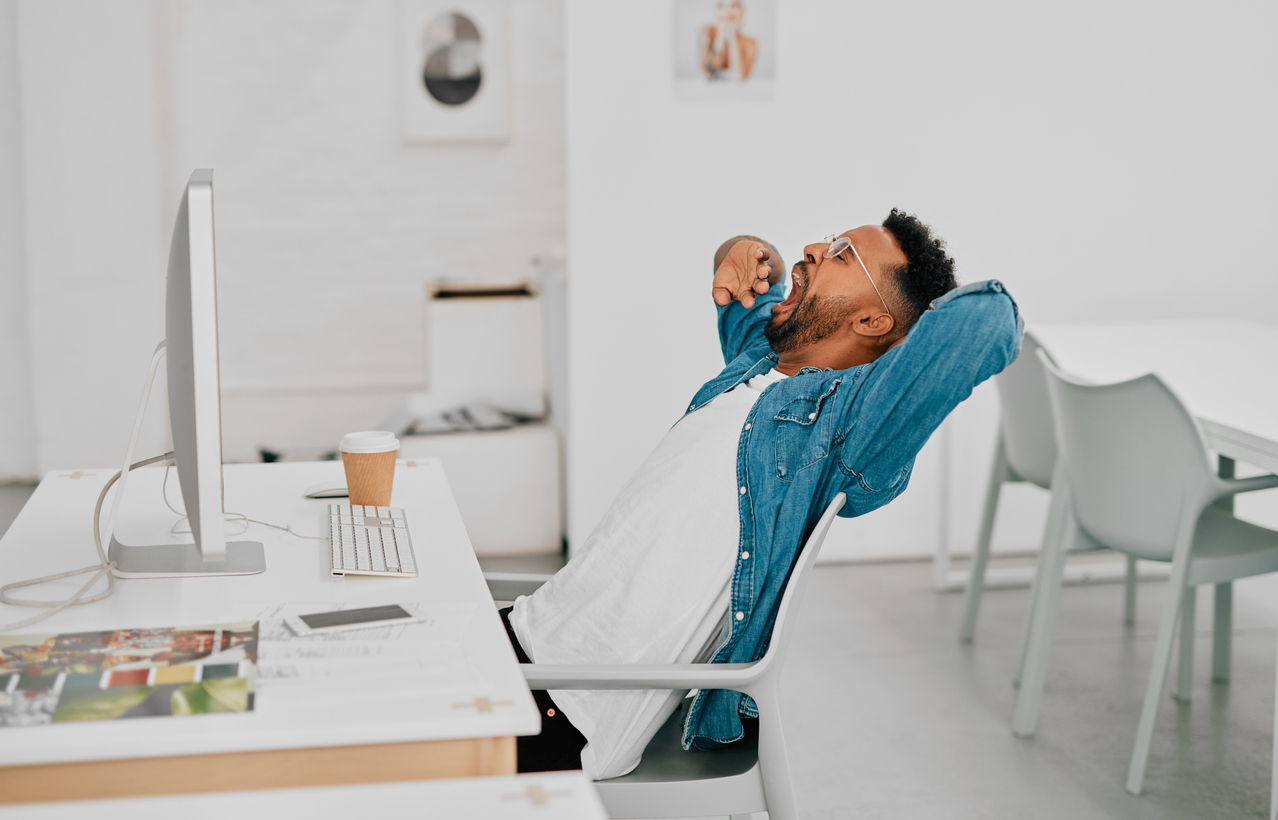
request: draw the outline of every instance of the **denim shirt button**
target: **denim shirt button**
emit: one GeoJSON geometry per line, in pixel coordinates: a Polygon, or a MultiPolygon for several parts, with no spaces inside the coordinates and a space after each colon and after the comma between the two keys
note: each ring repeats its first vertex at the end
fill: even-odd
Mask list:
{"type": "Polygon", "coordinates": [[[744,612],[737,611],[736,616],[735,616],[737,621],[741,621],[745,618],[744,612]]]}
{"type": "Polygon", "coordinates": [[[747,551],[743,551],[741,554],[741,560],[748,560],[751,554],[747,551]]]}
{"type": "Polygon", "coordinates": [[[817,415],[815,412],[808,414],[808,419],[811,420],[815,419],[817,415]]]}
{"type": "Polygon", "coordinates": [[[739,487],[739,491],[741,495],[745,495],[748,489],[744,486],[739,487]]]}
{"type": "Polygon", "coordinates": [[[752,426],[752,424],[750,423],[746,423],[744,427],[745,430],[750,430],[752,426]]]}

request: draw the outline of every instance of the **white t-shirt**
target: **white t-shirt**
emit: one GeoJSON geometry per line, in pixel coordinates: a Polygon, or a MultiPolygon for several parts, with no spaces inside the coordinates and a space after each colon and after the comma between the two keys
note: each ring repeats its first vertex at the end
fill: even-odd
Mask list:
{"type": "MultiPolygon", "coordinates": [[[[677,422],[627,484],[569,563],[533,595],[517,599],[509,621],[523,649],[536,664],[660,664],[707,662],[719,645],[726,618],[739,543],[737,453],[746,418],[764,388],[786,376],[774,370],[721,395],[677,422]]],[[[593,780],[621,776],[636,767],[645,746],[687,693],[656,690],[556,690],[550,696],[588,741],[581,754],[583,769],[593,780]]]]}

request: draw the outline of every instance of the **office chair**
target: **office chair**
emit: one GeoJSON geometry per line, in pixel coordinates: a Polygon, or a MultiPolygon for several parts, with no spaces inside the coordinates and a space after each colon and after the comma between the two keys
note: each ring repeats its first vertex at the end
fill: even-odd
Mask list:
{"type": "MultiPolygon", "coordinates": [[[[1113,384],[1091,385],[1062,374],[1042,352],[1037,353],[1046,373],[1060,452],[1051,486],[1066,510],[1056,534],[1045,545],[1033,598],[1032,627],[1013,724],[1014,734],[1026,737],[1034,732],[1044,682],[1066,550],[1099,542],[1140,559],[1171,562],[1172,569],[1126,787],[1134,795],[1141,793],[1157,710],[1165,687],[1177,619],[1181,620],[1180,673],[1176,695],[1188,700],[1197,584],[1216,584],[1278,570],[1278,532],[1237,519],[1223,503],[1239,493],[1278,487],[1278,475],[1226,480],[1213,474],[1201,430],[1180,401],[1155,374],[1113,384]]],[[[1219,620],[1214,640],[1228,642],[1230,636],[1219,620]]]]}
{"type": "MultiPolygon", "coordinates": [[[[738,664],[571,665],[528,664],[521,667],[531,688],[541,690],[578,689],[728,689],[752,696],[759,710],[759,739],[752,747],[711,751],[683,750],[681,744],[682,706],[658,731],[644,751],[640,765],[628,774],[595,783],[611,818],[665,818],[728,815],[736,817],[767,811],[770,820],[796,820],[797,814],[779,706],[778,684],[795,622],[791,612],[803,590],[830,525],[847,498],[840,492],[830,503],[807,540],[792,571],[780,603],[767,653],[757,662],[738,664]]],[[[532,593],[550,577],[491,573],[485,575],[495,600],[507,600],[532,593]]]]}
{"type": "MultiPolygon", "coordinates": [[[[990,555],[992,534],[1003,483],[1026,482],[1050,491],[1053,471],[1057,458],[1057,448],[1052,423],[1052,414],[1043,367],[1036,353],[1041,349],[1049,362],[1053,360],[1031,331],[1025,331],[1020,357],[994,378],[1000,400],[1000,427],[988,484],[978,536],[972,560],[959,635],[960,642],[970,643],[973,639],[990,555]]],[[[1128,555],[1124,613],[1124,624],[1134,624],[1137,574],[1136,558],[1128,555]]],[[[1050,525],[1044,534],[1044,539],[1050,537],[1050,525]]]]}

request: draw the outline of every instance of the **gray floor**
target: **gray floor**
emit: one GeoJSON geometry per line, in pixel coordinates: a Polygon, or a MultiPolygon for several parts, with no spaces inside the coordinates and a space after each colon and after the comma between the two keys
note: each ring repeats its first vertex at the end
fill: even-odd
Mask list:
{"type": "MultiPolygon", "coordinates": [[[[1201,593],[1195,700],[1186,706],[1166,697],[1161,704],[1144,797],[1130,797],[1123,787],[1166,584],[1152,581],[1140,585],[1138,625],[1129,629],[1121,625],[1122,589],[1117,584],[1066,588],[1037,737],[1014,739],[1009,728],[1015,693],[1010,682],[1016,667],[1029,598],[1027,590],[991,591],[986,597],[975,645],[961,646],[954,637],[963,597],[932,592],[928,564],[818,565],[799,613],[799,626],[783,683],[787,734],[801,812],[804,818],[1071,818],[1267,818],[1273,719],[1278,577],[1240,582],[1236,594],[1233,683],[1210,684],[1210,592],[1201,593]]],[[[552,557],[483,559],[484,568],[492,571],[553,572],[561,561],[552,557]]],[[[0,534],[34,488],[0,484],[0,534]]]]}
{"type": "Polygon", "coordinates": [[[3,535],[35,489],[35,485],[26,483],[8,483],[0,485],[0,537],[3,535]]]}
{"type": "Polygon", "coordinates": [[[1065,589],[1037,735],[1028,741],[1012,737],[1009,726],[1016,693],[1010,683],[1017,664],[1029,598],[1028,589],[987,593],[975,645],[961,646],[954,638],[963,596],[931,592],[929,565],[818,566],[804,605],[783,688],[795,776],[804,818],[1267,818],[1273,721],[1275,634],[1273,614],[1239,589],[1235,618],[1233,683],[1210,684],[1210,592],[1200,592],[1196,686],[1192,703],[1183,706],[1167,696],[1161,704],[1143,797],[1130,797],[1123,788],[1152,655],[1153,640],[1166,586],[1162,581],[1141,583],[1137,627],[1121,625],[1122,589],[1118,584],[1065,589]]]}

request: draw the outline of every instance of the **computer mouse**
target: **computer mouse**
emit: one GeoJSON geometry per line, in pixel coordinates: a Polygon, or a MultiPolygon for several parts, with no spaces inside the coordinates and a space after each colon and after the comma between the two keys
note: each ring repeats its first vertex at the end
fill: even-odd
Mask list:
{"type": "Polygon", "coordinates": [[[318,483],[308,488],[304,493],[305,497],[317,499],[332,498],[344,498],[348,497],[348,489],[344,480],[340,481],[334,481],[333,480],[318,483]]]}

